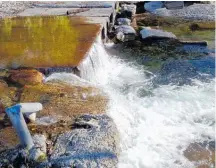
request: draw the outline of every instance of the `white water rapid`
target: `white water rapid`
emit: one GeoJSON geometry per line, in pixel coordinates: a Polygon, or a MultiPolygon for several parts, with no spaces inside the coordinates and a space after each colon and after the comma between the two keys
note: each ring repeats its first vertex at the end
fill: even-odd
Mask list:
{"type": "MultiPolygon", "coordinates": [[[[183,154],[183,152],[191,142],[201,142],[210,140],[214,141],[215,130],[214,129],[214,112],[215,108],[214,99],[215,92],[214,87],[215,83],[215,79],[211,79],[209,83],[196,80],[193,85],[184,85],[180,86],[174,85],[160,85],[154,88],[152,84],[152,79],[156,76],[147,71],[141,66],[126,62],[113,55],[108,55],[101,41],[98,39],[92,48],[86,60],[78,67],[81,71],[81,83],[84,79],[100,88],[109,95],[110,102],[107,112],[114,120],[120,133],[121,139],[120,147],[121,151],[119,159],[119,168],[176,168],[180,167],[189,168],[194,167],[194,163],[189,161],[183,154]]],[[[57,78],[71,83],[75,80],[77,85],[77,77],[65,73],[60,74],[53,74],[48,78],[57,78]]],[[[112,47],[112,44],[105,47],[112,47]]]]}

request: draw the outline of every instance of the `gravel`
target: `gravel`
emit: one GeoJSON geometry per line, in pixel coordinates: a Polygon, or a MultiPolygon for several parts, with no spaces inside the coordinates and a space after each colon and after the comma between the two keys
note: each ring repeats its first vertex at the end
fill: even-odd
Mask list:
{"type": "Polygon", "coordinates": [[[161,8],[156,10],[156,14],[162,16],[180,17],[182,17],[186,19],[202,20],[206,20],[213,21],[215,20],[215,5],[213,4],[195,4],[190,6],[189,6],[182,9],[170,10],[169,10],[165,8],[161,8]]]}
{"type": "Polygon", "coordinates": [[[31,7],[32,3],[33,2],[26,2],[28,1],[23,2],[13,1],[0,1],[0,18],[9,17],[16,16],[17,14],[18,13],[26,9],[27,8],[31,7]]]}

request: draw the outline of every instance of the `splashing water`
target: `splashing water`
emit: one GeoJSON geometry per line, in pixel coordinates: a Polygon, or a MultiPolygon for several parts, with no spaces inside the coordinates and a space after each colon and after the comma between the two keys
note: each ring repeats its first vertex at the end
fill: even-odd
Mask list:
{"type": "MultiPolygon", "coordinates": [[[[125,62],[116,56],[109,56],[102,45],[101,41],[97,41],[93,46],[88,57],[78,68],[80,69],[82,78],[87,80],[101,88],[109,95],[110,99],[108,113],[114,120],[120,133],[121,139],[120,148],[121,146],[121,153],[119,159],[119,168],[159,168],[194,167],[194,163],[184,157],[183,152],[191,142],[214,141],[214,112],[215,108],[214,99],[214,91],[215,79],[213,78],[208,82],[204,82],[197,79],[193,79],[193,84],[180,86],[171,84],[154,86],[153,79],[157,76],[147,71],[142,66],[134,64],[130,62],[125,62]]],[[[54,77],[70,80],[64,74],[54,77]]],[[[113,46],[106,46],[108,48],[113,46]]],[[[72,77],[70,79],[72,84],[72,77]]]]}

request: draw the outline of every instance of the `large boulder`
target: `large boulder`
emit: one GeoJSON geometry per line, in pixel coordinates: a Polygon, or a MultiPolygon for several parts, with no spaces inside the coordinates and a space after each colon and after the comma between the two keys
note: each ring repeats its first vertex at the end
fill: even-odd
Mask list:
{"type": "Polygon", "coordinates": [[[176,37],[173,33],[164,31],[162,30],[156,29],[152,29],[149,27],[145,27],[147,28],[143,28],[140,32],[141,36],[143,40],[148,39],[176,39],[176,37]]]}
{"type": "Polygon", "coordinates": [[[11,70],[9,71],[9,75],[8,79],[10,82],[17,83],[21,85],[34,85],[42,83],[43,79],[43,74],[38,71],[34,69],[22,69],[18,70],[11,70]]]}
{"type": "Polygon", "coordinates": [[[104,114],[102,115],[85,115],[78,118],[76,120],[72,127],[71,131],[64,133],[58,136],[57,140],[54,147],[54,150],[51,155],[49,162],[41,164],[41,167],[70,167],[85,168],[94,167],[113,168],[117,167],[119,150],[118,144],[119,138],[117,129],[112,119],[104,114]]]}

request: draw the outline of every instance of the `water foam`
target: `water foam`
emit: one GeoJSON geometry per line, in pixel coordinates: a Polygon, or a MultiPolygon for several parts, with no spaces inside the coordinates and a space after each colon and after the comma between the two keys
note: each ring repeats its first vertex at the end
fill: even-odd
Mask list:
{"type": "MultiPolygon", "coordinates": [[[[214,140],[214,112],[215,108],[214,99],[214,92],[215,78],[208,83],[198,81],[194,81],[194,85],[185,85],[181,86],[171,85],[161,85],[156,88],[152,86],[151,81],[154,75],[146,76],[146,71],[142,68],[123,61],[114,56],[109,56],[106,52],[100,40],[98,40],[94,45],[87,59],[80,65],[81,77],[87,80],[101,88],[109,95],[110,99],[108,113],[114,120],[119,130],[121,137],[121,152],[119,160],[119,168],[162,168],[185,167],[194,167],[194,163],[184,157],[183,152],[190,143],[195,142],[202,142],[209,139],[214,140]]],[[[71,79],[69,77],[66,81],[71,79]]]]}

